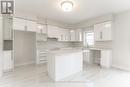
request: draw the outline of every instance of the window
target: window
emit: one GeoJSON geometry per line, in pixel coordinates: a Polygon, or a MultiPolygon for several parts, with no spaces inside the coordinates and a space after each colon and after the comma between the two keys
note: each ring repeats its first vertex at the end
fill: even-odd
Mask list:
{"type": "Polygon", "coordinates": [[[85,32],[85,36],[84,34],[85,38],[84,36],[85,41],[84,39],[84,45],[87,47],[93,47],[94,45],[94,32],[92,31],[89,31],[85,32]]]}

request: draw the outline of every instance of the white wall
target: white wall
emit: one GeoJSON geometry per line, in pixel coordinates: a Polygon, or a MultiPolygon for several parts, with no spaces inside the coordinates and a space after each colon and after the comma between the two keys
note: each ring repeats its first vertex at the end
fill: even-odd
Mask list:
{"type": "Polygon", "coordinates": [[[14,42],[14,46],[15,54],[14,65],[16,66],[30,64],[35,63],[36,55],[36,38],[35,33],[31,32],[21,31],[15,31],[14,34],[15,37],[14,42]]]}
{"type": "Polygon", "coordinates": [[[114,20],[114,34],[113,49],[113,66],[119,68],[123,69],[130,70],[130,11],[126,11],[128,12],[123,12],[115,15],[114,20]]]}
{"type": "Polygon", "coordinates": [[[103,15],[98,17],[92,18],[88,20],[81,22],[74,26],[78,26],[77,27],[85,29],[86,28],[91,27],[95,24],[100,23],[106,21],[113,20],[113,15],[111,14],[107,14],[109,15],[103,15]]]}

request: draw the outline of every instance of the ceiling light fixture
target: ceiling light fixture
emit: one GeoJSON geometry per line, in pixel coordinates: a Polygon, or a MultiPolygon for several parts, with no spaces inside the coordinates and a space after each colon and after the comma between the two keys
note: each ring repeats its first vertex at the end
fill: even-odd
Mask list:
{"type": "Polygon", "coordinates": [[[66,1],[61,2],[61,7],[63,11],[67,12],[71,12],[73,8],[73,2],[68,0],[66,1]]]}

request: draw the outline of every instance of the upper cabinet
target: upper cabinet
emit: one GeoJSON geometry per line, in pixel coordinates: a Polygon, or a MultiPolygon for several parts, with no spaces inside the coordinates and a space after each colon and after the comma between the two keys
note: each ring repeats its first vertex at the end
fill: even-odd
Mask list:
{"type": "Polygon", "coordinates": [[[59,27],[51,25],[46,25],[48,26],[41,24],[39,24],[35,22],[19,18],[14,18],[13,21],[13,29],[16,30],[24,31],[35,32],[37,33],[37,37],[39,41],[43,41],[41,40],[46,41],[48,36],[48,38],[57,38],[58,41],[82,41],[82,29],[74,29],[72,30],[59,27]],[[43,39],[43,38],[45,35],[46,37],[43,39]]]}
{"type": "Polygon", "coordinates": [[[70,30],[70,41],[82,41],[82,30],[80,29],[76,29],[74,30],[70,30]]]}
{"type": "Polygon", "coordinates": [[[36,28],[37,30],[36,25],[37,25],[36,22],[31,21],[19,18],[14,18],[13,21],[13,28],[14,30],[27,31],[36,32],[36,28]]]}
{"type": "Polygon", "coordinates": [[[69,41],[70,40],[69,29],[60,28],[55,26],[49,25],[48,26],[48,37],[51,38],[57,38],[59,42],[60,41],[69,41]]]}
{"type": "Polygon", "coordinates": [[[36,40],[39,41],[47,41],[47,29],[46,25],[41,24],[37,24],[36,36],[36,40]]]}
{"type": "Polygon", "coordinates": [[[50,25],[46,26],[48,27],[48,37],[51,38],[60,38],[60,31],[58,27],[50,25]]]}
{"type": "Polygon", "coordinates": [[[76,29],[76,41],[83,41],[83,38],[82,29],[76,29]]]}
{"type": "Polygon", "coordinates": [[[37,24],[37,28],[36,32],[40,34],[47,34],[47,29],[46,25],[41,24],[37,24]]]}
{"type": "Polygon", "coordinates": [[[14,18],[13,21],[13,28],[14,30],[18,30],[25,31],[26,21],[23,19],[18,18],[14,18]]]}
{"type": "Polygon", "coordinates": [[[70,41],[70,36],[69,29],[65,29],[61,28],[59,30],[59,35],[60,35],[58,39],[58,41],[70,41]]]}
{"type": "Polygon", "coordinates": [[[95,41],[111,41],[112,39],[112,22],[110,21],[106,22],[105,22],[98,24],[94,25],[94,33],[95,41]]]}
{"type": "Polygon", "coordinates": [[[12,30],[13,26],[12,28],[13,22],[13,18],[9,16],[3,16],[3,39],[6,40],[12,40],[13,39],[12,34],[12,30]]]}
{"type": "Polygon", "coordinates": [[[37,23],[32,21],[27,20],[26,23],[25,27],[26,25],[25,29],[26,28],[27,31],[36,32],[37,28],[37,23]]]}
{"type": "Polygon", "coordinates": [[[76,31],[74,30],[70,30],[70,41],[76,41],[76,31]]]}

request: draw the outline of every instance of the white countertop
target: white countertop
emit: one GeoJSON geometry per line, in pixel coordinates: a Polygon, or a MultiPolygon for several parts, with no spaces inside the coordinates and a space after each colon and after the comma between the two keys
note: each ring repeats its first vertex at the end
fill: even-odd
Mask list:
{"type": "Polygon", "coordinates": [[[83,50],[100,50],[98,51],[103,50],[113,50],[110,48],[96,48],[92,47],[94,48],[83,48],[83,50]]]}
{"type": "Polygon", "coordinates": [[[67,49],[63,48],[65,49],[53,50],[52,50],[48,52],[56,55],[68,54],[72,53],[83,52],[83,50],[82,49],[70,48],[65,48],[67,49]]]}

